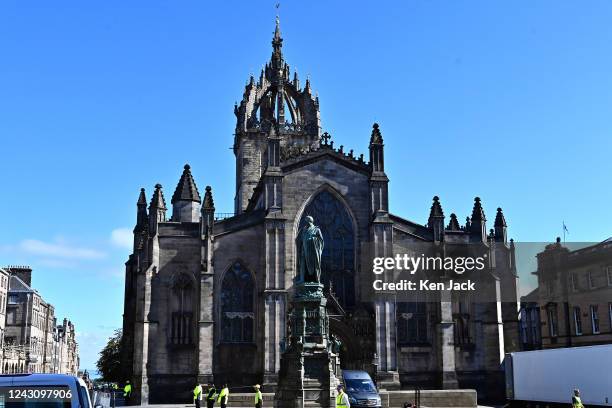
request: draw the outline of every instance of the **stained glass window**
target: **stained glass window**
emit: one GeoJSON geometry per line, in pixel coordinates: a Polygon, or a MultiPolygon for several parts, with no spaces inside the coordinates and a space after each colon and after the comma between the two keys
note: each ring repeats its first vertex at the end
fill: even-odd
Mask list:
{"type": "Polygon", "coordinates": [[[305,207],[299,227],[305,226],[305,217],[309,215],[314,218],[314,224],[321,229],[324,239],[324,247],[322,255],[322,281],[328,290],[331,282],[333,291],[342,306],[346,308],[354,308],[355,300],[355,280],[354,276],[355,260],[355,244],[353,222],[344,204],[328,191],[322,191],[305,207]]]}
{"type": "Polygon", "coordinates": [[[238,343],[253,342],[254,310],[254,281],[250,272],[237,262],[226,273],[223,280],[221,290],[221,313],[222,317],[221,340],[225,342],[238,343]]]}

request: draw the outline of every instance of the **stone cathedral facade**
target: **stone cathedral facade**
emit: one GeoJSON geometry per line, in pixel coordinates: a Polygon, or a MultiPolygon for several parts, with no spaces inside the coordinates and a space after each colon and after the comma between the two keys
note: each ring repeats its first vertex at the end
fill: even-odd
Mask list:
{"type": "Polygon", "coordinates": [[[126,264],[122,359],[125,376],[134,383],[134,399],[143,404],[186,400],[195,381],[235,387],[262,383],[266,392],[275,391],[282,353],[287,344],[291,294],[295,275],[295,236],[306,215],[313,216],[325,239],[322,263],[331,334],[340,341],[341,367],[369,371],[382,389],[475,387],[482,392],[503,386],[501,364],[503,353],[518,349],[518,279],[515,272],[513,243],[507,241],[506,222],[500,208],[489,232],[480,199],[476,197],[472,214],[462,226],[453,213],[446,219],[439,199],[435,196],[427,225],[422,225],[390,213],[382,131],[376,123],[356,144],[364,148],[369,141],[367,158],[337,145],[321,129],[318,97],[314,96],[309,79],[302,85],[296,73],[292,73],[282,54],[283,41],[277,20],[272,56],[258,78],[250,77],[241,102],[235,106],[236,124],[233,149],[236,162],[235,214],[229,217],[216,214],[211,186],[200,192],[187,164],[168,205],[160,184],[156,185],[149,201],[143,188],[138,199],[133,251],[126,264]],[[368,296],[364,292],[364,279],[371,281],[371,265],[363,255],[387,256],[408,251],[411,243],[431,243],[438,248],[469,243],[490,253],[487,275],[493,291],[514,291],[496,294],[506,302],[479,303],[423,298],[400,301],[391,293],[368,296]]]}

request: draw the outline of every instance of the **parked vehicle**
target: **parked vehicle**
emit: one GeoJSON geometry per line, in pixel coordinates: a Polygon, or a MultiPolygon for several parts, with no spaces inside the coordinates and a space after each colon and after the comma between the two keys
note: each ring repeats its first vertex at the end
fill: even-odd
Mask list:
{"type": "Polygon", "coordinates": [[[382,403],[377,389],[368,373],[364,371],[350,370],[342,370],[342,380],[352,408],[380,408],[382,403]]]}
{"type": "Polygon", "coordinates": [[[574,389],[579,389],[583,404],[589,407],[593,406],[612,407],[612,345],[592,346],[565,348],[507,353],[504,362],[506,382],[506,396],[511,404],[519,406],[539,404],[563,404],[570,407],[574,389]]]}
{"type": "Polygon", "coordinates": [[[91,401],[85,382],[81,379],[73,376],[62,374],[14,374],[12,375],[0,375],[0,406],[8,408],[34,408],[38,407],[51,408],[92,408],[91,401]]]}

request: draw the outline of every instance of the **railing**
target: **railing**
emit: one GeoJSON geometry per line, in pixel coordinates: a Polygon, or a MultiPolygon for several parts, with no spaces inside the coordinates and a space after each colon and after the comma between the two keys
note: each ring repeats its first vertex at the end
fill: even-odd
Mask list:
{"type": "Polygon", "coordinates": [[[228,218],[234,217],[236,214],[232,212],[230,213],[223,213],[215,212],[215,220],[222,220],[228,218]]]}

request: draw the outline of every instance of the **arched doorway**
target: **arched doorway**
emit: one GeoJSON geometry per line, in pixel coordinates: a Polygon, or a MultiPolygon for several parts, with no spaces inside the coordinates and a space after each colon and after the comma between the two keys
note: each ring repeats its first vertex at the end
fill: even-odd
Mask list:
{"type": "Polygon", "coordinates": [[[323,190],[314,197],[306,206],[301,216],[299,228],[305,225],[305,217],[310,215],[314,218],[314,222],[321,230],[324,240],[324,247],[321,260],[322,274],[321,279],[327,292],[331,287],[336,298],[343,308],[350,310],[355,307],[355,230],[351,216],[344,203],[328,190],[323,190]]]}
{"type": "Polygon", "coordinates": [[[375,338],[373,330],[373,320],[367,311],[360,306],[351,317],[341,318],[337,316],[330,316],[330,331],[331,335],[337,338],[342,344],[340,348],[340,364],[342,369],[347,370],[365,370],[373,377],[376,369],[374,360],[375,346],[375,338]]]}

